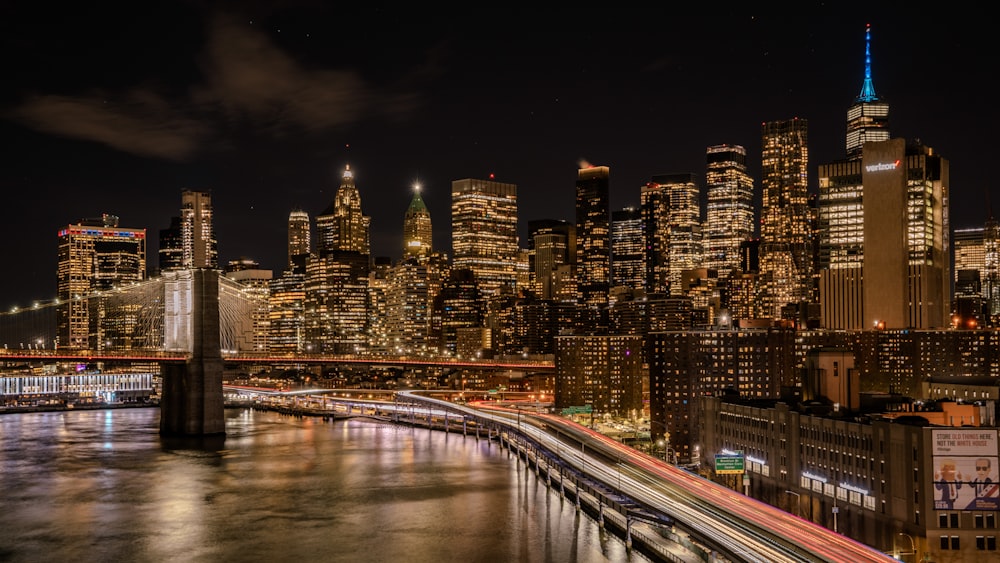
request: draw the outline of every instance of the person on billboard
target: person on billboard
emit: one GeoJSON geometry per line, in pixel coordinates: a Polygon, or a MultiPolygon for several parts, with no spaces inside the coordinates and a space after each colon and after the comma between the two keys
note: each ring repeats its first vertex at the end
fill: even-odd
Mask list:
{"type": "Polygon", "coordinates": [[[951,459],[942,459],[940,470],[934,474],[934,485],[939,493],[935,500],[935,509],[954,509],[954,504],[958,495],[958,491],[962,488],[962,474],[957,470],[955,461],[951,459]]]}
{"type": "Polygon", "coordinates": [[[973,509],[996,509],[1000,501],[1000,483],[994,482],[991,476],[992,464],[990,458],[978,458],[975,463],[976,477],[969,483],[975,492],[975,499],[970,507],[973,509]]]}

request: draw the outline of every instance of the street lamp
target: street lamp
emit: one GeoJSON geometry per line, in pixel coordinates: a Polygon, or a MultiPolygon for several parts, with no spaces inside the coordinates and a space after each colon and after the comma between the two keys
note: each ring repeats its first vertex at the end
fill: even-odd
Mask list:
{"type": "Polygon", "coordinates": [[[893,537],[893,547],[894,557],[897,559],[901,559],[902,556],[907,555],[916,555],[915,547],[915,543],[913,537],[906,533],[902,532],[897,532],[893,537]],[[910,551],[902,552],[898,551],[896,547],[896,536],[900,535],[907,537],[910,543],[910,551]]]}

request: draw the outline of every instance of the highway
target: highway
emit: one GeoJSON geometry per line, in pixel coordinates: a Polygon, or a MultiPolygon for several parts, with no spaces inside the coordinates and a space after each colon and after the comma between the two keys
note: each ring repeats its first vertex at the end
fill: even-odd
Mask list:
{"type": "Polygon", "coordinates": [[[428,397],[418,392],[398,392],[401,398],[434,406],[442,410],[462,412],[515,429],[552,451],[558,453],[565,463],[642,504],[648,509],[673,519],[678,526],[703,543],[713,546],[731,560],[751,563],[808,562],[853,563],[888,563],[896,560],[887,555],[861,543],[664,462],[562,417],[525,412],[496,406],[466,406],[428,397]]]}

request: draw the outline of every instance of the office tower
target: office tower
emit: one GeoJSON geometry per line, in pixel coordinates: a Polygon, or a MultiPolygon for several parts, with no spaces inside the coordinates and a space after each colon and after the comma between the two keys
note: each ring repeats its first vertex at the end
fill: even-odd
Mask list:
{"type": "Polygon", "coordinates": [[[268,315],[269,324],[268,349],[273,353],[301,353],[305,351],[305,322],[304,315],[305,293],[305,269],[289,268],[281,276],[270,280],[268,315]]]}
{"type": "MultiPolygon", "coordinates": [[[[575,267],[576,241],[576,229],[574,224],[561,220],[533,220],[528,222],[529,230],[529,258],[533,275],[535,292],[543,299],[553,299],[561,290],[556,282],[558,269],[565,266],[569,270],[575,267]]],[[[567,275],[572,278],[576,272],[568,271],[567,275]]],[[[575,284],[572,292],[575,296],[575,284]]]]}
{"type": "Polygon", "coordinates": [[[368,332],[368,295],[367,276],[370,269],[357,261],[347,260],[338,260],[335,255],[307,260],[305,281],[304,326],[307,353],[356,354],[366,349],[368,332]]]}
{"type": "Polygon", "coordinates": [[[628,207],[612,213],[611,230],[611,287],[624,287],[634,290],[645,290],[645,245],[646,237],[641,212],[637,207],[628,207]]]}
{"type": "Polygon", "coordinates": [[[670,186],[659,183],[655,178],[640,188],[640,206],[642,218],[645,225],[644,229],[647,239],[645,244],[646,250],[645,262],[646,272],[646,293],[669,293],[668,269],[669,265],[668,244],[670,229],[669,223],[670,213],[670,186]]]}
{"type": "Polygon", "coordinates": [[[179,216],[173,216],[169,228],[159,230],[158,262],[160,271],[166,271],[175,270],[183,268],[184,247],[182,238],[181,219],[179,216]]]}
{"type": "Polygon", "coordinates": [[[666,248],[667,256],[667,285],[670,294],[676,296],[683,295],[681,281],[684,271],[700,266],[703,257],[701,225],[700,190],[695,174],[685,173],[654,176],[653,181],[657,184],[666,188],[669,201],[667,224],[668,228],[666,248]]]}
{"type": "Polygon", "coordinates": [[[983,227],[962,229],[955,229],[953,236],[955,296],[956,301],[961,299],[970,302],[975,299],[975,311],[960,311],[956,303],[955,312],[961,317],[973,318],[980,324],[992,325],[992,317],[1000,313],[1000,258],[997,221],[991,216],[983,227]]]}
{"type": "Polygon", "coordinates": [[[187,268],[206,268],[215,269],[219,268],[217,242],[213,225],[213,213],[211,193],[207,191],[189,190],[182,190],[181,219],[181,235],[183,250],[182,267],[187,268]]]}
{"type": "MultiPolygon", "coordinates": [[[[230,261],[225,268],[225,276],[241,285],[242,289],[236,302],[247,308],[250,323],[245,328],[242,334],[235,334],[234,338],[239,345],[238,349],[259,352],[269,351],[270,329],[270,315],[269,311],[270,291],[270,286],[273,276],[272,270],[261,269],[256,261],[245,259],[230,261]]],[[[237,315],[238,318],[246,315],[237,315]]]]}
{"type": "Polygon", "coordinates": [[[405,214],[403,226],[403,258],[413,257],[418,258],[427,257],[432,251],[433,242],[432,237],[432,226],[430,213],[420,195],[420,185],[416,184],[411,202],[405,214]]]}
{"type": "Polygon", "coordinates": [[[311,251],[311,222],[308,213],[302,210],[297,209],[290,212],[288,220],[288,268],[291,269],[296,267],[304,268],[304,261],[311,251]]]}
{"type": "Polygon", "coordinates": [[[705,180],[707,196],[706,217],[703,232],[704,258],[701,265],[717,270],[720,279],[726,279],[732,270],[740,270],[740,245],[754,236],[754,222],[753,181],[747,172],[745,148],[739,145],[724,145],[708,146],[707,153],[707,168],[705,180]]]}
{"type": "Polygon", "coordinates": [[[865,74],[861,91],[847,111],[846,158],[819,166],[818,227],[818,240],[817,267],[819,271],[819,295],[821,307],[821,324],[824,328],[857,330],[866,328],[863,306],[864,215],[861,159],[863,144],[869,141],[883,141],[889,138],[888,120],[889,106],[875,94],[871,69],[870,26],[866,29],[865,74]]]}
{"type": "Polygon", "coordinates": [[[321,257],[340,252],[353,252],[365,257],[370,257],[370,217],[362,214],[360,193],[355,183],[354,175],[347,164],[342,176],[342,182],[331,205],[316,217],[316,225],[318,241],[318,252],[321,257]]]}
{"type": "Polygon", "coordinates": [[[607,305],[610,285],[610,247],[609,168],[605,166],[595,166],[587,164],[578,170],[578,177],[576,183],[576,202],[577,262],[578,296],[580,303],[592,308],[598,308],[607,305]]]}
{"type": "Polygon", "coordinates": [[[848,159],[860,159],[864,143],[872,141],[884,141],[890,139],[889,128],[889,105],[877,96],[873,85],[871,65],[871,25],[867,24],[865,38],[865,56],[864,79],[861,91],[855,101],[848,110],[846,145],[848,159]]]}
{"type": "Polygon", "coordinates": [[[997,326],[1000,315],[1000,226],[995,218],[991,214],[984,228],[984,272],[981,276],[986,303],[989,326],[997,326]]]}
{"type": "Polygon", "coordinates": [[[440,319],[440,335],[440,348],[443,353],[457,354],[458,333],[463,329],[478,329],[483,327],[484,313],[483,297],[477,283],[475,275],[471,270],[453,268],[434,302],[434,315],[440,319]]]}
{"type": "Polygon", "coordinates": [[[428,265],[413,256],[402,260],[387,272],[386,307],[386,336],[390,353],[407,355],[426,352],[427,348],[433,304],[429,295],[428,272],[428,265]]]}
{"type": "Polygon", "coordinates": [[[813,258],[807,178],[808,150],[807,120],[794,118],[789,120],[766,122],[762,124],[762,184],[763,188],[760,261],[760,272],[764,286],[764,316],[779,320],[788,314],[783,311],[787,304],[797,306],[812,299],[813,258]]]}
{"type": "MultiPolygon", "coordinates": [[[[60,303],[57,309],[57,347],[62,348],[85,349],[89,348],[102,349],[108,339],[99,337],[95,343],[90,341],[91,334],[97,334],[98,318],[105,315],[122,313],[108,311],[103,300],[90,298],[93,293],[139,282],[146,278],[146,230],[119,227],[119,218],[105,213],[101,218],[85,219],[61,229],[58,233],[57,296],[60,303]]],[[[129,318],[116,318],[116,328],[105,328],[127,333],[129,318]]]]}
{"type": "Polygon", "coordinates": [[[865,210],[878,210],[864,214],[863,307],[867,327],[894,329],[943,327],[948,324],[950,305],[950,233],[948,205],[949,197],[949,163],[930,148],[916,143],[908,145],[903,139],[865,143],[862,160],[863,204],[865,210]]]}
{"type": "Polygon", "coordinates": [[[452,235],[453,269],[458,270],[469,270],[475,275],[475,281],[485,296],[506,292],[513,293],[516,283],[516,263],[518,258],[517,215],[517,185],[495,181],[491,176],[490,180],[470,179],[455,180],[452,184],[452,235]]]}

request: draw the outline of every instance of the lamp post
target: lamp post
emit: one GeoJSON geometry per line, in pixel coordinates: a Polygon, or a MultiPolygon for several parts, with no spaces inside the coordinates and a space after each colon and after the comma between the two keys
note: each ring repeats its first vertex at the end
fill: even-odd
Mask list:
{"type": "Polygon", "coordinates": [[[785,494],[794,495],[796,498],[796,510],[792,513],[796,516],[799,516],[800,502],[800,494],[796,492],[789,490],[785,490],[785,494]]]}
{"type": "Polygon", "coordinates": [[[916,555],[915,547],[915,543],[913,537],[906,533],[902,532],[897,532],[893,537],[893,551],[895,559],[901,559],[902,556],[909,555],[916,555]],[[896,537],[901,535],[904,536],[909,540],[910,546],[910,550],[905,552],[900,552],[896,547],[896,537]]]}
{"type": "Polygon", "coordinates": [[[838,534],[838,518],[839,508],[836,504],[832,507],[833,521],[833,531],[838,534]]]}

